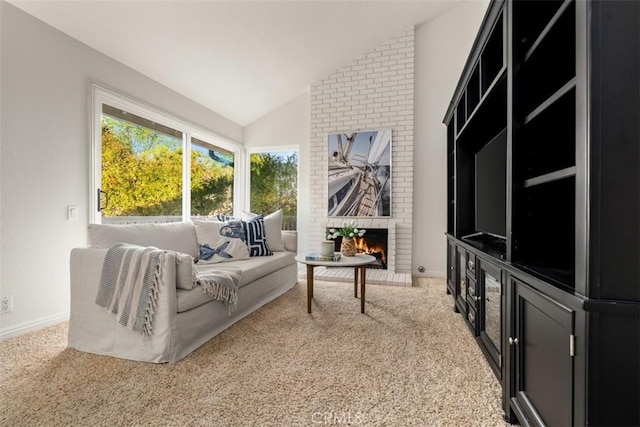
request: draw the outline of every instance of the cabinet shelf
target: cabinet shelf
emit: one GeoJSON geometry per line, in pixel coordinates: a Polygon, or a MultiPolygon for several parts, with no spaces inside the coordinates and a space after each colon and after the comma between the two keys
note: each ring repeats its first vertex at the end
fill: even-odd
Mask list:
{"type": "Polygon", "coordinates": [[[544,176],[545,182],[518,189],[514,194],[512,239],[513,237],[512,260],[514,264],[527,266],[531,270],[550,278],[554,278],[554,284],[562,283],[564,289],[572,289],[574,285],[575,265],[575,188],[576,183],[575,174],[571,175],[571,167],[562,172],[568,175],[558,179],[550,179],[557,176],[555,172],[544,176]],[[549,276],[549,271],[556,269],[566,273],[549,276]]]}
{"type": "Polygon", "coordinates": [[[532,187],[538,185],[552,182],[558,180],[566,178],[575,176],[576,172],[576,166],[571,167],[545,174],[540,176],[525,180],[524,185],[525,188],[532,187]]]}
{"type": "Polygon", "coordinates": [[[477,64],[467,84],[466,93],[466,99],[467,117],[470,118],[473,112],[478,105],[480,101],[481,97],[480,82],[480,68],[477,64]]]}
{"type": "Polygon", "coordinates": [[[527,15],[536,13],[535,8],[538,3],[548,3],[548,9],[543,8],[553,22],[545,21],[543,27],[534,26],[523,31],[527,31],[525,38],[532,37],[533,45],[524,44],[514,47],[516,60],[514,74],[515,98],[515,107],[519,117],[529,115],[566,85],[570,81],[576,77],[576,26],[575,19],[576,9],[574,1],[556,2],[524,2],[526,6],[520,12],[523,16],[523,20],[528,20],[527,15]]]}
{"type": "Polygon", "coordinates": [[[561,18],[564,13],[568,10],[570,5],[574,0],[565,0],[558,10],[553,16],[524,56],[524,61],[526,62],[534,54],[537,49],[545,39],[549,33],[561,18]]]}
{"type": "Polygon", "coordinates": [[[500,15],[492,29],[490,35],[487,40],[479,60],[479,65],[481,77],[480,80],[480,88],[482,96],[489,91],[492,84],[505,66],[504,55],[504,21],[503,14],[500,15]]]}
{"type": "Polygon", "coordinates": [[[500,71],[487,90],[483,95],[477,105],[473,110],[468,116],[465,123],[462,127],[458,129],[457,136],[459,138],[469,125],[473,123],[475,117],[478,113],[487,103],[487,99],[492,97],[498,89],[499,84],[500,84],[506,80],[506,66],[503,66],[500,71]]]}
{"type": "Polygon", "coordinates": [[[522,182],[554,172],[576,166],[576,157],[575,106],[576,101],[575,90],[571,91],[552,104],[529,122],[517,128],[514,138],[516,142],[513,147],[513,176],[516,181],[522,182]]]}
{"type": "Polygon", "coordinates": [[[467,122],[466,111],[466,93],[463,94],[457,106],[455,115],[456,119],[456,130],[458,134],[462,131],[467,122]]]}
{"type": "Polygon", "coordinates": [[[576,78],[574,77],[536,108],[529,114],[525,117],[524,122],[526,124],[532,121],[536,117],[563,97],[576,87],[576,78]]]}
{"type": "Polygon", "coordinates": [[[568,292],[574,293],[575,289],[575,273],[573,269],[562,265],[538,264],[532,264],[520,263],[516,265],[522,270],[534,276],[552,283],[556,287],[568,292]]]}

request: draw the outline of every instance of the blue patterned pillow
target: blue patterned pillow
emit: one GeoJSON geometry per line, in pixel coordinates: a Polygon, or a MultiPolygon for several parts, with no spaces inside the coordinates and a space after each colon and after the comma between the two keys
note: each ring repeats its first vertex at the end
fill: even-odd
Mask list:
{"type": "Polygon", "coordinates": [[[211,221],[193,220],[199,247],[199,263],[213,263],[226,262],[245,259],[249,259],[249,251],[246,243],[246,239],[244,229],[244,224],[240,221],[229,221],[225,222],[211,221]]]}
{"type": "Polygon", "coordinates": [[[218,214],[216,217],[217,220],[223,222],[230,221],[234,221],[235,219],[235,217],[231,215],[218,214]]]}
{"type": "Polygon", "coordinates": [[[249,251],[250,256],[266,256],[273,255],[273,253],[269,248],[265,235],[265,230],[264,219],[261,215],[248,221],[243,221],[244,227],[245,229],[246,241],[249,251]]]}

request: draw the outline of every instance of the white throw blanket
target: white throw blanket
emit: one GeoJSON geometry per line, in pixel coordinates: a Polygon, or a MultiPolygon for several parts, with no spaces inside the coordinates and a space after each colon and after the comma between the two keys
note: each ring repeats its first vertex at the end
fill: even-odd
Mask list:
{"type": "Polygon", "coordinates": [[[109,248],[104,260],[100,285],[96,299],[96,304],[107,309],[111,313],[116,314],[118,323],[133,331],[140,333],[145,337],[152,333],[153,314],[157,303],[162,263],[163,263],[164,251],[153,247],[143,247],[124,243],[120,243],[109,248]]]}
{"type": "Polygon", "coordinates": [[[211,295],[214,299],[222,301],[228,305],[229,315],[237,308],[238,300],[238,291],[241,274],[241,270],[237,268],[229,266],[222,267],[217,265],[214,267],[208,264],[196,267],[195,276],[195,283],[203,288],[204,293],[211,295]]]}
{"type": "MultiPolygon", "coordinates": [[[[153,247],[145,247],[124,243],[120,243],[109,248],[104,260],[100,284],[96,298],[96,304],[105,308],[109,313],[116,314],[118,323],[146,337],[152,334],[153,317],[157,303],[162,267],[166,251],[153,247]]],[[[194,269],[194,283],[202,287],[204,293],[228,305],[229,315],[237,308],[239,283],[242,271],[234,267],[207,266],[203,269],[194,269]]]]}

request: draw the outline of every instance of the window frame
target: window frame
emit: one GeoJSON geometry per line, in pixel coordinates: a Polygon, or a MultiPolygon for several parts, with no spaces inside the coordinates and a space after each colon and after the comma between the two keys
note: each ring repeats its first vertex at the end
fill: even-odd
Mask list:
{"type": "Polygon", "coordinates": [[[300,145],[287,145],[275,146],[271,145],[269,146],[254,146],[245,148],[246,154],[244,165],[246,170],[245,189],[245,195],[243,203],[247,208],[248,212],[251,208],[250,202],[251,194],[251,155],[257,153],[268,153],[291,152],[295,151],[298,156],[297,181],[296,183],[297,189],[296,197],[298,202],[300,199],[300,145]]]}
{"type": "Polygon", "coordinates": [[[242,144],[207,130],[154,107],[105,87],[96,83],[91,83],[90,146],[90,161],[91,169],[90,173],[89,206],[90,213],[89,218],[89,223],[101,223],[102,216],[98,210],[97,190],[101,187],[102,170],[101,166],[102,158],[102,105],[106,104],[120,109],[171,128],[182,133],[183,160],[182,169],[183,178],[182,211],[182,221],[187,221],[191,219],[191,138],[195,138],[212,145],[217,146],[234,153],[234,188],[233,195],[234,215],[239,216],[245,205],[246,198],[242,193],[246,186],[247,175],[245,150],[242,144]]]}

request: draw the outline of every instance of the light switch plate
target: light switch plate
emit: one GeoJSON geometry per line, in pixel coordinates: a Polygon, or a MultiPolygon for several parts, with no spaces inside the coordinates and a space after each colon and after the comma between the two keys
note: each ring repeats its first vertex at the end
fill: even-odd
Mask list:
{"type": "Polygon", "coordinates": [[[69,205],[68,208],[67,215],[67,219],[70,221],[77,221],[79,218],[78,206],[76,205],[69,205]]]}

